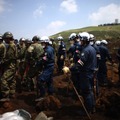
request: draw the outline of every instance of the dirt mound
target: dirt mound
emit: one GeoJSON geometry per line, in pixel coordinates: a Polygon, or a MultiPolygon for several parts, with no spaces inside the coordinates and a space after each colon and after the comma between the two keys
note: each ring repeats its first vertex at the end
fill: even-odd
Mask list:
{"type": "Polygon", "coordinates": [[[46,111],[50,110],[54,111],[60,109],[61,107],[61,103],[58,98],[57,98],[53,96],[48,96],[46,97],[40,101],[36,104],[36,110],[40,112],[41,111],[46,111]]]}
{"type": "Polygon", "coordinates": [[[97,107],[100,111],[104,112],[104,115],[108,117],[116,119],[116,118],[119,119],[120,119],[120,113],[119,115],[120,109],[120,88],[115,88],[109,89],[109,91],[104,88],[104,89],[101,90],[101,94],[99,98],[97,100],[97,107]],[[103,93],[104,91],[104,95],[103,93]]]}
{"type": "MultiPolygon", "coordinates": [[[[35,102],[36,96],[37,96],[36,91],[32,92],[27,92],[23,91],[22,93],[16,93],[16,99],[12,100],[9,102],[4,103],[0,102],[0,114],[2,114],[6,112],[13,111],[17,109],[23,109],[27,111],[31,114],[32,118],[32,120],[34,120],[38,114],[42,111],[46,111],[45,112],[47,116],[51,116],[56,120],[88,120],[88,117],[83,117],[76,113],[81,109],[83,109],[79,100],[75,93],[75,92],[71,84],[70,84],[68,79],[65,75],[61,74],[57,74],[56,69],[55,72],[53,79],[55,92],[54,96],[46,96],[43,100],[39,102],[35,102]]],[[[118,73],[117,68],[118,70],[118,65],[116,64],[112,65],[108,63],[108,74],[109,86],[105,87],[100,87],[100,94],[96,102],[96,110],[97,112],[95,114],[91,115],[92,120],[120,120],[120,113],[119,115],[120,107],[120,87],[118,84],[118,73]]]]}

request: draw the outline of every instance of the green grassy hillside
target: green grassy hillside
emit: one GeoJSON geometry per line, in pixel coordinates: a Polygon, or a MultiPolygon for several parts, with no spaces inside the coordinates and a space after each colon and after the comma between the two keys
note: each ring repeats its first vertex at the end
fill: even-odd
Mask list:
{"type": "Polygon", "coordinates": [[[85,33],[85,31],[95,35],[96,39],[99,40],[104,39],[108,39],[113,40],[111,39],[116,39],[120,38],[120,25],[115,25],[111,26],[92,26],[78,29],[74,29],[63,31],[54,35],[53,35],[49,37],[57,38],[60,33],[64,38],[65,40],[68,39],[69,35],[74,32],[75,33],[79,34],[77,33],[82,32],[84,31],[85,33]]]}
{"type": "Polygon", "coordinates": [[[63,35],[64,40],[66,44],[67,48],[69,48],[69,44],[68,39],[71,33],[75,33],[78,34],[80,32],[88,32],[92,34],[96,37],[96,40],[100,40],[105,39],[107,40],[109,44],[108,43],[108,47],[110,51],[110,52],[115,53],[116,53],[116,52],[118,48],[119,46],[120,48],[120,25],[113,25],[109,26],[92,26],[78,29],[74,29],[63,31],[49,37],[56,39],[59,35],[60,33],[62,37],[63,35]]]}

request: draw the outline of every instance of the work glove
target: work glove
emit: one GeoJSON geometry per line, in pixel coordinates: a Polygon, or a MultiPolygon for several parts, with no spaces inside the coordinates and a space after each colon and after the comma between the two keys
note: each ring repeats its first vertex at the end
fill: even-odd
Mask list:
{"type": "Polygon", "coordinates": [[[64,74],[66,74],[70,73],[70,69],[66,66],[64,66],[62,70],[63,70],[64,74]]]}
{"type": "Polygon", "coordinates": [[[70,58],[70,63],[73,63],[73,58],[70,58]]]}
{"type": "Polygon", "coordinates": [[[60,60],[63,60],[64,58],[64,56],[62,54],[60,57],[60,60]]]}

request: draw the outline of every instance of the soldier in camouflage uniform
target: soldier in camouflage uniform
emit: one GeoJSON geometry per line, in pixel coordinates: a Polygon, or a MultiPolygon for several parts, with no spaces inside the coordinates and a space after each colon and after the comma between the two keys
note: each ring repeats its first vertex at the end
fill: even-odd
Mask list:
{"type": "Polygon", "coordinates": [[[2,35],[0,35],[0,79],[2,75],[4,70],[3,61],[5,57],[6,51],[6,47],[4,43],[3,42],[2,35]]]}
{"type": "Polygon", "coordinates": [[[17,84],[16,82],[17,87],[15,88],[17,88],[17,92],[22,92],[22,90],[21,86],[22,88],[21,84],[23,81],[24,77],[23,76],[25,69],[25,55],[26,49],[25,42],[25,38],[21,37],[23,38],[20,38],[19,42],[18,53],[17,68],[18,68],[17,71],[17,84]]]}
{"type": "Polygon", "coordinates": [[[37,35],[32,38],[33,43],[31,44],[27,50],[26,58],[27,60],[26,59],[28,66],[29,64],[29,66],[28,70],[26,74],[27,83],[28,87],[27,85],[29,91],[33,91],[34,89],[34,83],[33,78],[39,74],[38,71],[40,71],[41,68],[42,70],[42,66],[36,66],[37,61],[39,60],[44,51],[40,43],[39,42],[40,39],[39,36],[37,36],[37,35]]]}
{"type": "Polygon", "coordinates": [[[4,72],[1,78],[1,87],[2,99],[0,101],[8,101],[10,97],[11,98],[15,98],[16,85],[16,81],[14,77],[15,77],[16,69],[16,63],[17,55],[17,51],[16,47],[14,43],[14,39],[12,33],[10,32],[5,32],[3,36],[3,40],[4,39],[6,44],[8,44],[4,61],[4,72]]]}
{"type": "Polygon", "coordinates": [[[57,48],[58,50],[57,46],[58,47],[53,37],[52,39],[51,37],[50,41],[52,41],[52,46],[54,49],[56,55],[57,53],[57,48]]]}
{"type": "MultiPolygon", "coordinates": [[[[4,43],[3,42],[2,35],[0,35],[0,80],[1,78],[1,77],[4,71],[4,66],[3,61],[5,57],[6,51],[6,47],[4,43]]],[[[1,79],[0,82],[0,99],[2,97],[1,94],[1,79]]]]}

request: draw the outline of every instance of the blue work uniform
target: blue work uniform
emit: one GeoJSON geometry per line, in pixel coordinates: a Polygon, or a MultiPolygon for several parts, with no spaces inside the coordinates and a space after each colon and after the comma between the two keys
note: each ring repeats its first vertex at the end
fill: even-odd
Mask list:
{"type": "Polygon", "coordinates": [[[98,77],[98,81],[100,85],[104,85],[107,84],[107,68],[106,63],[107,59],[112,62],[112,59],[109,53],[108,48],[104,45],[100,45],[99,50],[100,50],[100,54],[101,58],[99,64],[98,77]]]}
{"type": "Polygon", "coordinates": [[[85,105],[88,111],[88,112],[92,112],[95,105],[95,103],[93,91],[93,82],[94,70],[96,69],[97,61],[96,56],[96,52],[94,48],[90,45],[89,44],[85,46],[84,47],[82,51],[81,50],[81,55],[79,60],[78,61],[80,73],[79,71],[79,87],[81,91],[81,95],[83,96],[85,105]]]}
{"type": "Polygon", "coordinates": [[[98,46],[94,44],[92,45],[91,46],[95,49],[96,53],[97,63],[96,70],[94,76],[93,80],[94,79],[96,79],[92,81],[94,81],[93,86],[94,88],[95,86],[96,92],[97,97],[99,94],[99,87],[97,75],[98,73],[99,65],[101,57],[100,54],[99,46],[98,46]]]}
{"type": "Polygon", "coordinates": [[[66,57],[66,46],[64,42],[62,41],[61,40],[61,45],[59,45],[58,50],[57,56],[57,60],[58,72],[62,72],[63,66],[64,66],[64,62],[66,57]]]}
{"type": "Polygon", "coordinates": [[[68,54],[71,54],[70,58],[71,56],[73,58],[73,62],[76,63],[78,60],[80,56],[80,52],[82,49],[81,45],[77,42],[75,42],[74,45],[71,46],[68,51],[68,54]]]}
{"type": "Polygon", "coordinates": [[[52,76],[53,78],[54,64],[54,51],[53,47],[52,47],[48,45],[44,50],[44,54],[42,60],[43,64],[44,68],[43,66],[43,71],[42,72],[38,78],[38,82],[40,91],[40,97],[44,97],[46,93],[46,89],[45,86],[47,86],[47,90],[48,94],[53,94],[53,90],[54,92],[53,87],[53,81],[52,76]]]}
{"type": "MultiPolygon", "coordinates": [[[[70,47],[68,51],[68,54],[72,55],[69,57],[72,58],[73,58],[73,63],[77,63],[77,61],[78,61],[80,57],[80,53],[82,49],[81,45],[77,42],[76,42],[73,44],[74,45],[70,47]]],[[[79,71],[76,70],[72,70],[71,73],[71,78],[75,87],[79,93],[79,71]]]]}

